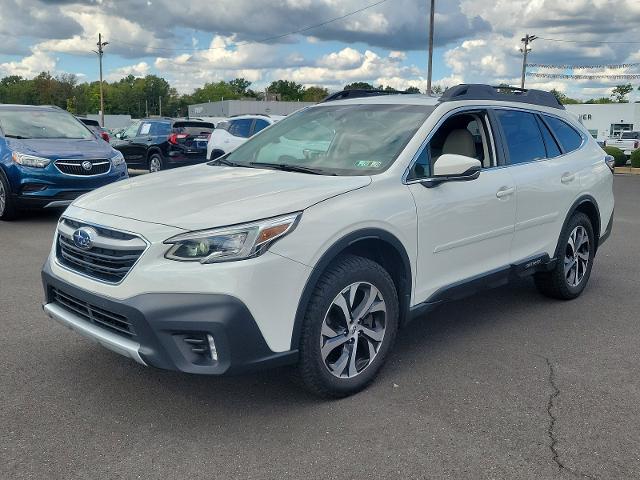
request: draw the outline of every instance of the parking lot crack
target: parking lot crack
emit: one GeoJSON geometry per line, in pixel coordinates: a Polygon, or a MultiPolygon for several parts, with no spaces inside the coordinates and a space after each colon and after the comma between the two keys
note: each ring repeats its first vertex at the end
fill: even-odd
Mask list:
{"type": "Polygon", "coordinates": [[[598,479],[595,476],[577,471],[569,467],[562,462],[558,449],[558,439],[556,429],[556,425],[558,421],[557,413],[557,407],[555,403],[556,399],[560,396],[561,392],[558,386],[556,378],[556,371],[551,361],[547,357],[541,356],[545,361],[548,369],[548,382],[552,389],[552,391],[548,398],[547,405],[547,413],[549,420],[547,431],[547,435],[550,441],[549,446],[552,456],[553,462],[557,465],[559,472],[568,474],[576,478],[580,478],[594,480],[598,479]]]}

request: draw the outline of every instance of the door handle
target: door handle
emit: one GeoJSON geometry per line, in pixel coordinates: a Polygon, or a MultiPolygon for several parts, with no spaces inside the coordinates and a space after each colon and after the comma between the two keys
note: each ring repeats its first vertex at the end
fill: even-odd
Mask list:
{"type": "Polygon", "coordinates": [[[515,187],[501,187],[496,193],[496,197],[500,199],[508,196],[513,194],[515,191],[515,187]]]}
{"type": "Polygon", "coordinates": [[[561,178],[561,182],[564,184],[567,184],[572,182],[575,180],[576,174],[574,173],[567,172],[563,174],[561,178]]]}

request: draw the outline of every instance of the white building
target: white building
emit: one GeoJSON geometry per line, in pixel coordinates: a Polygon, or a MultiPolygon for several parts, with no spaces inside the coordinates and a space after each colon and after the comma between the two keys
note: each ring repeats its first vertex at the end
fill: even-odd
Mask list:
{"type": "Polygon", "coordinates": [[[236,115],[255,114],[280,115],[288,115],[302,108],[316,104],[312,102],[265,101],[237,100],[225,100],[223,101],[189,105],[189,117],[228,117],[236,115]]]}
{"type": "Polygon", "coordinates": [[[568,111],[577,115],[585,126],[596,139],[601,140],[620,134],[623,131],[640,131],[640,103],[617,103],[613,104],[570,104],[565,106],[568,111]]]}

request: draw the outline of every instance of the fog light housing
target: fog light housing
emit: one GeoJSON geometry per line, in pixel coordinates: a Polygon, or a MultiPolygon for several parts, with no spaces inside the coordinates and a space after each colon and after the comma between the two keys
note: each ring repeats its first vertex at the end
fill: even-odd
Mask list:
{"type": "Polygon", "coordinates": [[[31,183],[27,183],[22,186],[22,192],[25,193],[37,192],[45,190],[48,186],[45,184],[31,183]]]}

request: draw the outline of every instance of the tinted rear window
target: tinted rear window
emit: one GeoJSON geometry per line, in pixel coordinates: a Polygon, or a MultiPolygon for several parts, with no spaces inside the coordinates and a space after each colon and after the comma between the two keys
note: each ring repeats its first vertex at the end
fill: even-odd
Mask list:
{"type": "Polygon", "coordinates": [[[640,137],[640,132],[623,132],[621,138],[624,139],[639,139],[640,137]]]}
{"type": "Polygon", "coordinates": [[[182,133],[190,135],[209,134],[215,129],[214,125],[210,123],[196,122],[176,122],[173,127],[173,131],[176,133],[182,133]]]}
{"type": "Polygon", "coordinates": [[[525,112],[505,110],[497,110],[496,113],[503,130],[508,149],[510,164],[516,164],[530,162],[546,158],[546,151],[542,136],[537,124],[537,120],[533,114],[525,112]]]}
{"type": "Polygon", "coordinates": [[[544,115],[544,118],[559,140],[563,148],[565,153],[578,149],[582,143],[582,137],[575,129],[565,122],[554,117],[544,115]]]}

